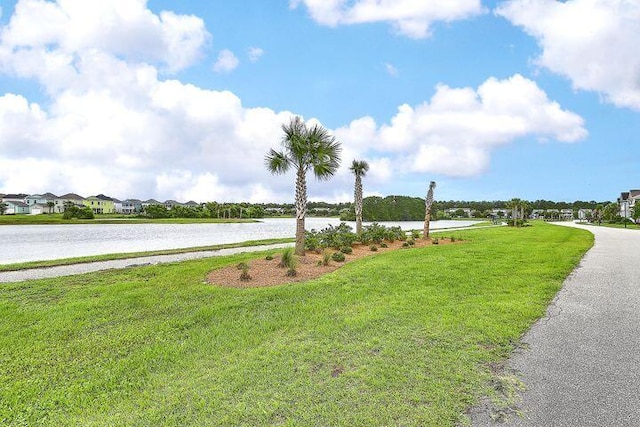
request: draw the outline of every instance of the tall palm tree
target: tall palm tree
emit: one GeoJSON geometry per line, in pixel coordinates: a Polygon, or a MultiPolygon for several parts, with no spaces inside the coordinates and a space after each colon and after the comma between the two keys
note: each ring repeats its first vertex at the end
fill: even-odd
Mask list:
{"type": "Polygon", "coordinates": [[[434,190],[436,186],[436,182],[431,180],[425,201],[425,216],[423,232],[423,239],[428,239],[429,237],[430,224],[431,214],[431,210],[433,203],[433,196],[434,190]]]}
{"type": "Polygon", "coordinates": [[[299,116],[290,119],[290,123],[281,125],[284,135],[281,142],[284,150],[279,152],[271,149],[265,158],[266,167],[272,174],[283,174],[294,168],[296,172],[295,204],[296,210],[296,233],[295,254],[304,256],[305,238],[305,220],[307,205],[307,196],[306,173],[311,170],[316,178],[320,180],[326,180],[335,174],[340,164],[341,144],[330,134],[328,130],[317,124],[309,128],[299,116]]]}
{"type": "Polygon", "coordinates": [[[362,179],[366,174],[369,169],[369,165],[366,161],[362,160],[361,161],[353,160],[351,167],[349,168],[355,176],[354,202],[356,219],[356,233],[360,234],[362,231],[362,221],[363,199],[363,192],[362,179]]]}

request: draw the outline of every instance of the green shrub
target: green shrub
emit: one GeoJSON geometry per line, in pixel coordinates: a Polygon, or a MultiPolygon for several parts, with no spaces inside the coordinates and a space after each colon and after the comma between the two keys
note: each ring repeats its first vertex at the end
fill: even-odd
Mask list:
{"type": "Polygon", "coordinates": [[[416,230],[412,230],[411,233],[412,240],[413,239],[418,239],[420,236],[420,232],[416,230]]]}
{"type": "Polygon", "coordinates": [[[321,265],[328,266],[329,264],[329,262],[332,256],[331,252],[329,250],[325,250],[322,255],[323,255],[321,263],[323,264],[321,265]]]}
{"type": "Polygon", "coordinates": [[[406,242],[403,242],[402,246],[403,248],[407,248],[410,247],[409,243],[405,241],[406,242]]]}
{"type": "Polygon", "coordinates": [[[246,262],[242,262],[237,265],[237,269],[241,270],[240,280],[243,281],[247,281],[251,280],[251,275],[247,272],[249,271],[249,267],[247,263],[246,262]]]}
{"type": "Polygon", "coordinates": [[[380,244],[380,247],[383,248],[388,248],[388,245],[387,244],[383,242],[383,243],[380,244]]]}
{"type": "Polygon", "coordinates": [[[432,242],[434,245],[438,245],[439,244],[439,240],[438,238],[434,238],[432,242]]]}
{"type": "Polygon", "coordinates": [[[294,247],[288,247],[283,250],[280,261],[278,265],[278,267],[283,268],[289,267],[292,263],[295,263],[294,251],[294,247]]]}
{"type": "Polygon", "coordinates": [[[273,255],[271,254],[270,254],[265,257],[266,258],[264,259],[269,261],[274,259],[273,255]]]}
{"type": "Polygon", "coordinates": [[[348,246],[343,246],[345,247],[340,248],[340,252],[344,253],[345,254],[351,254],[353,252],[352,247],[348,246]]]}
{"type": "Polygon", "coordinates": [[[334,261],[339,262],[344,262],[345,260],[345,255],[341,252],[335,252],[331,257],[334,261]]]}
{"type": "Polygon", "coordinates": [[[451,236],[450,240],[452,243],[456,241],[456,240],[455,236],[451,236]]]}
{"type": "Polygon", "coordinates": [[[408,245],[413,246],[415,245],[415,241],[414,239],[410,239],[405,243],[408,243],[408,245]]]}
{"type": "Polygon", "coordinates": [[[370,251],[377,251],[378,249],[379,248],[375,245],[371,245],[370,247],[370,251]]]}

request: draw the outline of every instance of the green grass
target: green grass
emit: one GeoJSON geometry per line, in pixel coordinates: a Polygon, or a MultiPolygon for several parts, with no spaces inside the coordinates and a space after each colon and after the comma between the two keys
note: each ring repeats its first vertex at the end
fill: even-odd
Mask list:
{"type": "Polygon", "coordinates": [[[491,393],[492,365],[507,357],[529,326],[542,314],[568,274],[593,242],[592,235],[584,230],[537,224],[524,228],[495,228],[455,231],[456,238],[464,238],[466,243],[400,250],[361,259],[314,281],[268,288],[230,289],[208,285],[202,282],[210,269],[265,256],[265,252],[104,272],[65,278],[0,285],[0,425],[135,426],[233,425],[340,426],[396,425],[452,426],[465,421],[464,412],[482,396],[491,393]]]}
{"type": "Polygon", "coordinates": [[[41,215],[0,215],[0,225],[29,225],[52,224],[137,224],[148,223],[171,224],[210,223],[227,223],[250,222],[256,222],[259,220],[251,219],[230,219],[208,218],[161,218],[157,219],[141,218],[117,214],[112,214],[96,215],[94,219],[82,220],[84,219],[76,219],[66,220],[62,218],[62,214],[43,214],[41,215]]]}
{"type": "Polygon", "coordinates": [[[43,268],[57,266],[123,259],[135,258],[159,255],[167,255],[194,252],[199,252],[217,250],[229,248],[238,248],[294,242],[294,238],[276,238],[272,239],[268,239],[248,241],[236,243],[173,249],[126,253],[121,253],[69,258],[9,264],[0,265],[0,271],[15,271],[36,268],[43,268]]]}

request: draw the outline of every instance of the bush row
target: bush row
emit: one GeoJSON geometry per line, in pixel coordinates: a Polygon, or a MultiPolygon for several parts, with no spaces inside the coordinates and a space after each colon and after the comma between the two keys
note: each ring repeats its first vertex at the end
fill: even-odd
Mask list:
{"type": "Polygon", "coordinates": [[[352,227],[343,222],[336,226],[329,225],[328,227],[318,231],[314,229],[310,231],[305,231],[305,249],[314,251],[329,248],[340,250],[351,247],[354,243],[359,242],[364,245],[375,244],[380,244],[385,241],[392,242],[396,240],[405,241],[407,238],[406,232],[399,227],[387,227],[376,223],[363,227],[362,233],[358,234],[354,233],[352,227]]]}

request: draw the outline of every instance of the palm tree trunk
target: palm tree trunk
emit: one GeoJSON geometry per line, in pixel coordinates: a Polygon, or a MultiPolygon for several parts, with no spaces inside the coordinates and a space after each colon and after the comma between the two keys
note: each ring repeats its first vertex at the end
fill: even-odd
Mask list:
{"type": "Polygon", "coordinates": [[[295,255],[304,256],[305,252],[305,222],[307,203],[307,195],[305,169],[299,167],[297,173],[295,197],[296,213],[296,218],[295,255]]]}
{"type": "Polygon", "coordinates": [[[361,235],[362,231],[362,220],[363,200],[363,196],[362,191],[363,193],[362,182],[360,176],[356,175],[355,186],[355,203],[356,225],[356,233],[361,235]]]}
{"type": "Polygon", "coordinates": [[[427,239],[429,238],[430,226],[431,210],[429,208],[425,213],[425,218],[423,232],[423,239],[427,239]]]}

